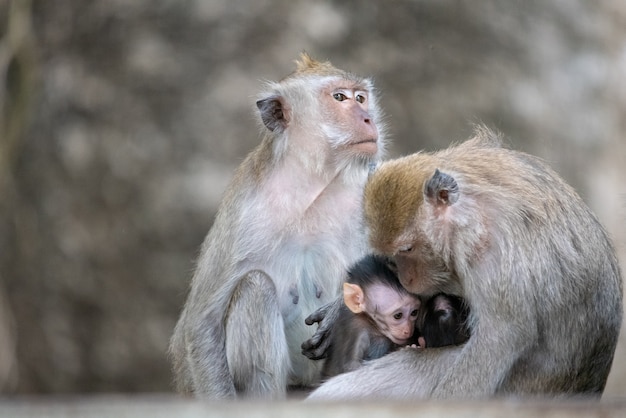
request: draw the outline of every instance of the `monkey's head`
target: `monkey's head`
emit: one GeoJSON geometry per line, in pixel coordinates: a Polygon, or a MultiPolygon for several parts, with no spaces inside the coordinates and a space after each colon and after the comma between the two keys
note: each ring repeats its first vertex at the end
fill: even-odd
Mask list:
{"type": "Polygon", "coordinates": [[[392,258],[395,262],[400,280],[405,288],[412,293],[424,295],[431,295],[438,292],[455,292],[456,288],[451,273],[449,252],[447,244],[452,237],[448,222],[449,209],[454,205],[460,195],[457,183],[453,177],[437,169],[436,162],[430,155],[418,153],[407,157],[383,163],[371,176],[366,185],[364,197],[364,213],[369,232],[370,243],[375,251],[392,258]]]}
{"type": "Polygon", "coordinates": [[[335,67],[329,62],[318,62],[304,52],[296,62],[296,70],[279,82],[271,82],[267,84],[267,91],[261,94],[256,103],[263,123],[273,144],[274,155],[277,159],[284,155],[299,155],[303,165],[311,165],[320,172],[328,171],[329,165],[341,169],[352,166],[357,162],[359,167],[368,166],[373,160],[377,160],[384,154],[384,127],[373,84],[369,79],[360,77],[335,67]]]}
{"type": "Polygon", "coordinates": [[[334,67],[331,62],[327,61],[321,62],[314,59],[306,52],[302,52],[297,60],[295,60],[296,70],[291,74],[283,79],[284,80],[291,78],[300,78],[309,75],[315,77],[335,77],[347,80],[363,81],[363,78],[360,77],[343,70],[334,67]]]}

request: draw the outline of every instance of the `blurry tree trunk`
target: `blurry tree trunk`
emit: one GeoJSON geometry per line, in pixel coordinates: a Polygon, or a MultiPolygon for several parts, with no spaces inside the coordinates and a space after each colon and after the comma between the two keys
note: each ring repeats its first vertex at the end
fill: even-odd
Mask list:
{"type": "MultiPolygon", "coordinates": [[[[30,115],[35,82],[35,63],[34,42],[31,24],[31,0],[11,0],[0,6],[0,15],[5,17],[3,25],[5,29],[0,41],[0,211],[8,224],[0,227],[0,250],[3,257],[10,257],[13,252],[11,248],[12,244],[19,244],[17,229],[19,222],[16,202],[19,197],[14,181],[14,169],[21,143],[30,115]],[[12,240],[9,236],[17,238],[12,240]]],[[[5,292],[5,278],[0,271],[0,392],[10,391],[16,384],[16,345],[13,313],[5,292]]]]}

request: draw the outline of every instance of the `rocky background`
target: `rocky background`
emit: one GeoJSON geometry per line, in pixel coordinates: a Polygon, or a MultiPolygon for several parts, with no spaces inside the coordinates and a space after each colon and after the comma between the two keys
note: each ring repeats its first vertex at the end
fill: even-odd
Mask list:
{"type": "MultiPolygon", "coordinates": [[[[98,392],[166,392],[171,390],[166,348],[185,295],[199,246],[211,223],[223,190],[237,164],[259,140],[254,101],[263,79],[279,79],[293,70],[293,61],[302,50],[356,73],[373,76],[381,93],[393,141],[391,158],[422,149],[434,150],[470,136],[472,123],[483,122],[504,132],[511,146],[541,156],[574,185],[610,231],[626,268],[626,5],[621,1],[528,0],[523,2],[428,0],[391,2],[278,0],[53,0],[0,0],[0,390],[6,393],[47,394],[98,392]]],[[[620,344],[605,396],[626,396],[626,343],[620,344]]]]}

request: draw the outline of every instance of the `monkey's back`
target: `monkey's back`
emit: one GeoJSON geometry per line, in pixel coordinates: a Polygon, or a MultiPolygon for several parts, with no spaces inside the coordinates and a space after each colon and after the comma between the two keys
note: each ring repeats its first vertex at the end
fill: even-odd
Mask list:
{"type": "Polygon", "coordinates": [[[384,254],[394,247],[390,238],[399,236],[411,223],[415,224],[434,252],[442,257],[446,266],[462,284],[465,297],[471,308],[470,323],[476,330],[463,350],[472,351],[475,337],[494,341],[511,333],[523,342],[497,390],[506,393],[602,393],[609,372],[622,320],[622,278],[616,255],[607,233],[595,216],[574,190],[555,172],[537,157],[501,147],[499,137],[485,128],[478,128],[476,138],[439,152],[415,154],[382,164],[366,188],[367,215],[372,241],[384,254]],[[458,200],[443,214],[424,202],[424,186],[416,179],[429,179],[437,169],[453,177],[458,185],[458,200]],[[484,322],[488,318],[507,323],[516,334],[509,330],[501,337],[493,333],[484,322]]]}

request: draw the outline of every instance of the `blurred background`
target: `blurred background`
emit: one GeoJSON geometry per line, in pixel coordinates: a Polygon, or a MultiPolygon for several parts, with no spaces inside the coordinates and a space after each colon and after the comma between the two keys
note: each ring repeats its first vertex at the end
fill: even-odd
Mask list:
{"type": "MultiPolygon", "coordinates": [[[[505,133],[510,146],[542,157],[579,191],[612,235],[624,269],[626,257],[626,3],[622,1],[529,0],[522,2],[439,0],[392,1],[220,0],[0,0],[0,391],[5,393],[48,394],[96,392],[166,392],[172,390],[166,347],[184,300],[201,241],[210,227],[222,193],[235,168],[259,140],[254,101],[264,79],[278,80],[293,70],[293,60],[304,50],[341,68],[374,78],[382,96],[393,143],[389,157],[445,147],[470,136],[473,123],[482,122],[505,133]]],[[[626,396],[626,343],[620,343],[605,396],[626,396]]]]}

